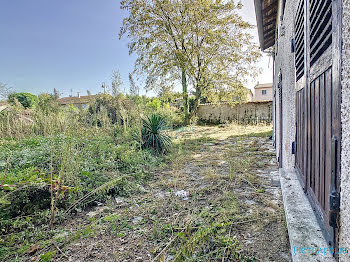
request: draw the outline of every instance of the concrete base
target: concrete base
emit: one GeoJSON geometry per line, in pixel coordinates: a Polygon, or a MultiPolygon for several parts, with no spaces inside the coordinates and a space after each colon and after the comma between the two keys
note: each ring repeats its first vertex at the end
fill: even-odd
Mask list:
{"type": "Polygon", "coordinates": [[[329,246],[322,233],[322,231],[309,201],[302,188],[295,172],[293,171],[286,171],[280,168],[280,178],[287,224],[293,261],[298,262],[335,261],[332,255],[332,251],[329,246]]]}

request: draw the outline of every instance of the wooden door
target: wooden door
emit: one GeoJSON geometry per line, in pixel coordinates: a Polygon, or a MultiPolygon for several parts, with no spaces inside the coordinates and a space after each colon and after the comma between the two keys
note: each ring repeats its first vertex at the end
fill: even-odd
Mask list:
{"type": "MultiPolygon", "coordinates": [[[[303,80],[298,83],[305,86],[296,92],[296,153],[295,166],[304,185],[304,189],[310,197],[314,208],[324,226],[328,240],[337,247],[337,223],[339,210],[340,162],[341,132],[340,105],[341,86],[340,84],[341,42],[341,0],[327,0],[323,1],[313,0],[300,0],[305,3],[299,5],[305,7],[305,13],[299,7],[296,18],[304,14],[304,18],[298,18],[295,26],[306,30],[304,34],[305,42],[300,35],[297,39],[300,46],[304,45],[306,51],[300,51],[302,48],[296,49],[302,53],[305,62],[304,69],[306,73],[303,80]],[[302,27],[302,19],[307,26],[302,27]]],[[[296,68],[296,79],[298,79],[298,68],[296,68]]],[[[296,55],[296,61],[302,55],[296,55]]]]}
{"type": "Polygon", "coordinates": [[[337,231],[336,226],[336,217],[338,209],[340,166],[340,113],[340,105],[339,101],[340,89],[340,85],[333,85],[334,77],[331,67],[311,83],[309,88],[304,88],[297,92],[296,97],[296,168],[301,178],[304,183],[304,187],[318,210],[331,239],[332,243],[336,242],[336,237],[337,231]]]}

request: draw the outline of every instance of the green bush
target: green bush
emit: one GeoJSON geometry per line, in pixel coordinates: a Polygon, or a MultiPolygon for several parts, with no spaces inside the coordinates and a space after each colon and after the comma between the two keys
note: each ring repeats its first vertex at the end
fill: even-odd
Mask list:
{"type": "Polygon", "coordinates": [[[55,95],[52,95],[47,93],[43,93],[39,95],[38,100],[38,109],[39,109],[46,115],[47,115],[52,112],[57,112],[58,110],[58,106],[59,106],[54,96],[55,95]]]}
{"type": "Polygon", "coordinates": [[[167,127],[171,129],[180,127],[184,125],[184,114],[175,108],[170,106],[168,104],[158,110],[157,113],[165,119],[167,127]]]}
{"type": "Polygon", "coordinates": [[[15,105],[15,99],[17,99],[20,104],[25,108],[32,108],[36,106],[38,104],[39,100],[37,96],[29,93],[13,93],[15,94],[11,94],[8,99],[8,102],[14,105],[15,105]]]}
{"type": "Polygon", "coordinates": [[[159,110],[161,106],[161,102],[159,98],[153,98],[152,100],[148,102],[146,106],[147,106],[147,108],[154,111],[159,110]]]}

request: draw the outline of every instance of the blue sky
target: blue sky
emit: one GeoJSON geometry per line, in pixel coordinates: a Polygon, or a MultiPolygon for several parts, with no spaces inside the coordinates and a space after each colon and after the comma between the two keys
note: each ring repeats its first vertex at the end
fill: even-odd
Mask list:
{"type": "MultiPolygon", "coordinates": [[[[64,96],[69,95],[73,88],[73,96],[78,92],[85,94],[88,89],[94,94],[102,91],[101,82],[111,83],[111,75],[113,70],[119,70],[123,79],[125,88],[128,89],[128,73],[132,71],[135,58],[129,56],[127,46],[127,39],[119,40],[118,34],[125,12],[119,9],[119,0],[0,0],[0,82],[5,83],[12,87],[17,91],[23,91],[38,94],[44,92],[51,92],[56,87],[64,96]]],[[[255,24],[253,0],[246,0],[242,2],[247,5],[243,10],[243,17],[255,24]]],[[[272,72],[266,69],[260,78],[260,82],[268,81],[272,72]]],[[[267,67],[268,60],[264,58],[260,64],[263,68],[267,67]]]]}

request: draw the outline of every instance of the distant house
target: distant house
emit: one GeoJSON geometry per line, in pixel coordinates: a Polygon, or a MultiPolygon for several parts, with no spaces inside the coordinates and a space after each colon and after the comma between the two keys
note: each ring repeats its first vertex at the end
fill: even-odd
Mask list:
{"type": "Polygon", "coordinates": [[[78,93],[79,94],[75,97],[66,97],[58,99],[58,103],[63,106],[67,106],[71,105],[80,108],[86,108],[89,103],[96,97],[96,95],[82,96],[78,93]]]}
{"type": "Polygon", "coordinates": [[[253,101],[259,102],[260,101],[273,101],[273,83],[261,84],[258,83],[254,88],[254,92],[253,101]]]}

